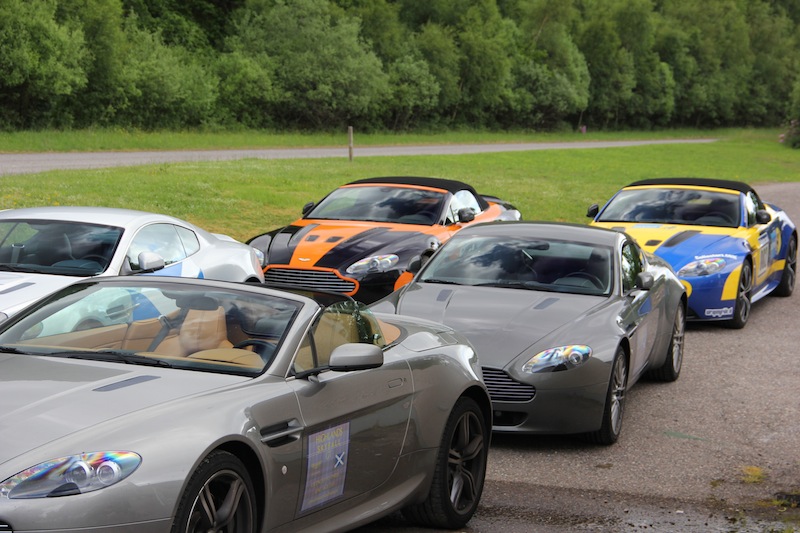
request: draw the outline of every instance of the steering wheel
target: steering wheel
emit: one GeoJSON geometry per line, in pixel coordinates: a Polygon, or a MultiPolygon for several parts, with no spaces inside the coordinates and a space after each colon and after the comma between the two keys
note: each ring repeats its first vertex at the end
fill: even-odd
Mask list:
{"type": "Polygon", "coordinates": [[[276,347],[274,343],[259,339],[246,339],[234,345],[233,348],[239,349],[243,349],[249,346],[253,346],[255,351],[262,359],[266,364],[270,363],[274,354],[276,347]]]}
{"type": "Polygon", "coordinates": [[[605,286],[601,280],[596,276],[587,272],[580,271],[576,272],[572,272],[563,277],[574,277],[589,280],[597,289],[605,289],[605,286]]]}
{"type": "Polygon", "coordinates": [[[712,217],[719,218],[723,220],[729,224],[734,224],[735,222],[731,217],[731,216],[723,212],[717,211],[713,211],[704,214],[697,219],[702,219],[708,217],[712,217]]]}

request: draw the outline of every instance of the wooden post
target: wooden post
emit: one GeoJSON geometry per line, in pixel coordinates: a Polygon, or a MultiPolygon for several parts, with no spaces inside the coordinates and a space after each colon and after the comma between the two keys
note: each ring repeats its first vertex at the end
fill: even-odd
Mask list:
{"type": "Polygon", "coordinates": [[[349,161],[353,162],[353,128],[352,126],[348,126],[348,139],[349,157],[349,161]]]}

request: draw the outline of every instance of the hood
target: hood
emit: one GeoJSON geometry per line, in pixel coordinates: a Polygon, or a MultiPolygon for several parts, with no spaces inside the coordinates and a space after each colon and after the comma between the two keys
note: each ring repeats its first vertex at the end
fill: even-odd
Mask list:
{"type": "Polygon", "coordinates": [[[688,263],[700,257],[712,255],[737,254],[747,251],[740,249],[744,240],[734,237],[739,228],[728,228],[701,226],[645,223],[596,223],[596,225],[623,230],[636,240],[643,249],[660,257],[669,263],[676,271],[688,263]]]}
{"type": "Polygon", "coordinates": [[[251,379],[239,376],[101,363],[79,360],[70,360],[36,356],[0,354],[0,417],[0,463],[55,440],[130,413],[223,386],[251,379]]]}
{"type": "Polygon", "coordinates": [[[79,276],[56,275],[33,273],[0,271],[0,312],[11,315],[29,304],[64,287],[84,278],[79,276]]]}
{"type": "Polygon", "coordinates": [[[299,268],[317,267],[344,270],[354,262],[369,256],[379,254],[403,254],[411,250],[418,252],[424,249],[426,242],[432,238],[430,226],[387,224],[380,225],[372,222],[328,221],[322,223],[312,222],[303,226],[293,225],[285,227],[273,236],[269,248],[268,263],[290,265],[299,268]]]}
{"type": "Polygon", "coordinates": [[[443,323],[466,335],[477,351],[482,364],[503,367],[535,343],[566,325],[575,322],[606,301],[605,297],[491,287],[452,286],[414,282],[400,295],[397,313],[443,323]]]}

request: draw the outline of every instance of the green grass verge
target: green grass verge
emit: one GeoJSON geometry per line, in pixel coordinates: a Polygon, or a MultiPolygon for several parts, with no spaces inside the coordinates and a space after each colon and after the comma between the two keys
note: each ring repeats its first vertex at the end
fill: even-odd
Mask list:
{"type": "MultiPolygon", "coordinates": [[[[97,130],[0,132],[0,153],[29,152],[64,152],[134,150],[241,149],[344,146],[349,144],[347,131],[326,134],[276,133],[257,131],[222,132],[146,132],[115,129],[95,129],[97,130]]],[[[585,134],[566,133],[503,132],[456,131],[406,134],[402,133],[390,133],[368,134],[355,130],[353,143],[357,146],[381,146],[421,144],[495,143],[518,142],[547,142],[585,140],[661,139],[740,136],[743,130],[668,130],[656,132],[589,132],[585,134]]],[[[777,139],[779,132],[775,131],[773,136],[777,139]]]]}
{"type": "MultiPolygon", "coordinates": [[[[800,150],[790,150],[777,142],[777,130],[738,130],[712,133],[721,140],[713,143],[658,145],[618,148],[493,153],[451,156],[365,157],[330,159],[265,160],[178,163],[92,170],[56,171],[38,174],[0,176],[0,209],[47,205],[98,205],[133,208],[170,214],[193,222],[212,231],[225,233],[242,240],[297,219],[302,205],[351,180],[373,176],[408,175],[433,176],[459,179],[472,183],[479,192],[496,195],[515,203],[526,219],[584,223],[587,205],[604,202],[620,187],[637,179],[666,176],[699,176],[741,180],[755,185],[767,182],[800,181],[800,150]]],[[[780,204],[780,198],[764,198],[780,204]]],[[[548,136],[547,141],[559,140],[548,136]]]]}

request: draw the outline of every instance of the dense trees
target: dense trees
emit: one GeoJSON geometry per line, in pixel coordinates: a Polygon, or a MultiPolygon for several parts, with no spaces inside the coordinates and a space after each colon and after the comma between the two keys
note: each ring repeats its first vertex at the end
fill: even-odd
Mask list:
{"type": "Polygon", "coordinates": [[[525,129],[702,127],[783,125],[800,116],[800,11],[795,0],[415,0],[36,0],[0,0],[0,129],[111,126],[142,128],[242,127],[329,130],[353,125],[361,129],[405,129],[460,126],[525,129]]]}

